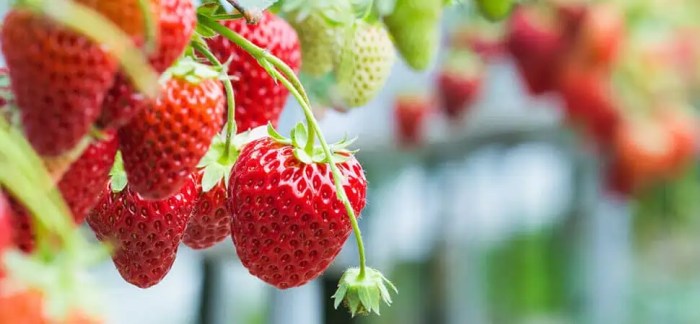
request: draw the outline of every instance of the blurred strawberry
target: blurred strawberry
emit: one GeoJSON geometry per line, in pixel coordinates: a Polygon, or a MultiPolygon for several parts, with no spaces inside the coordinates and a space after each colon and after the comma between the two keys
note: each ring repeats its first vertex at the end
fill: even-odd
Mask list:
{"type": "Polygon", "coordinates": [[[450,119],[458,119],[467,110],[478,94],[480,90],[482,82],[484,70],[483,63],[469,52],[463,51],[453,51],[444,65],[438,75],[438,91],[441,101],[441,106],[450,119]]]}
{"type": "Polygon", "coordinates": [[[568,121],[581,126],[586,134],[596,141],[599,147],[604,148],[609,146],[615,136],[617,128],[620,122],[620,113],[613,95],[608,74],[600,70],[592,69],[576,64],[568,64],[562,72],[559,81],[559,89],[564,101],[568,121]]]}
{"type": "Polygon", "coordinates": [[[633,189],[641,188],[661,179],[668,173],[674,162],[675,155],[674,140],[672,134],[658,121],[650,120],[648,121],[634,121],[623,123],[616,133],[614,149],[616,162],[621,172],[626,173],[633,189]]]}
{"type": "Polygon", "coordinates": [[[12,245],[12,235],[11,210],[5,198],[1,192],[0,195],[0,280],[4,277],[2,261],[2,255],[6,249],[12,245]]]}
{"type": "Polygon", "coordinates": [[[698,131],[696,120],[691,115],[678,112],[667,112],[661,116],[661,121],[664,129],[669,132],[673,143],[673,154],[670,171],[674,174],[681,171],[691,163],[693,159],[700,134],[698,131]]]}
{"type": "Polygon", "coordinates": [[[612,5],[595,5],[588,10],[590,10],[583,19],[575,54],[582,60],[588,64],[609,67],[614,61],[617,56],[624,38],[625,30],[622,14],[612,5]]]}
{"type": "Polygon", "coordinates": [[[434,101],[429,96],[412,94],[410,95],[400,95],[396,100],[394,110],[396,125],[397,137],[400,144],[408,146],[419,145],[423,139],[423,123],[433,107],[434,101]]]}
{"type": "Polygon", "coordinates": [[[556,75],[567,48],[567,43],[562,35],[556,20],[550,16],[543,15],[535,9],[520,7],[512,14],[508,28],[507,47],[514,59],[528,89],[531,94],[538,95],[555,89],[556,75]]]}
{"type": "Polygon", "coordinates": [[[505,42],[502,28],[490,28],[479,26],[473,26],[469,25],[459,29],[451,36],[450,43],[451,47],[460,50],[470,50],[478,54],[482,59],[487,60],[495,59],[504,54],[505,50],[505,42]]]}

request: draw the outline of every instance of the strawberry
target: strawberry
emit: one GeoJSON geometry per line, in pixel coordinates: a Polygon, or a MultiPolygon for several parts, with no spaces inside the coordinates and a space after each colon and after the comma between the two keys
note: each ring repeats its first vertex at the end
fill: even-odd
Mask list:
{"type": "Polygon", "coordinates": [[[622,14],[612,5],[595,5],[590,8],[582,21],[575,55],[578,55],[580,60],[592,65],[598,65],[608,67],[614,63],[623,42],[625,30],[622,14]]]}
{"type": "Polygon", "coordinates": [[[562,60],[566,52],[567,44],[553,19],[545,20],[537,11],[521,8],[515,10],[511,17],[508,27],[507,46],[521,74],[530,93],[536,95],[555,90],[557,73],[562,60]]]}
{"type": "Polygon", "coordinates": [[[21,114],[24,130],[30,143],[40,154],[53,156],[61,154],[76,145],[88,131],[99,115],[104,95],[112,85],[117,66],[116,61],[105,52],[101,46],[78,34],[23,9],[14,9],[8,14],[3,22],[2,35],[2,49],[9,68],[12,87],[21,114]]]}
{"type": "Polygon", "coordinates": [[[333,70],[335,62],[344,43],[344,38],[353,17],[350,1],[345,0],[334,0],[332,1],[316,1],[309,3],[301,1],[284,3],[289,5],[284,8],[291,12],[289,22],[297,32],[301,44],[302,58],[302,71],[312,76],[324,76],[333,70]]]}
{"type": "MultiPolygon", "coordinates": [[[[239,132],[266,125],[270,122],[274,125],[278,123],[281,112],[288,96],[288,92],[282,84],[275,81],[259,64],[256,59],[232,42],[222,36],[218,35],[206,40],[212,52],[222,61],[231,61],[228,70],[228,74],[234,77],[233,87],[236,95],[236,124],[239,132]]],[[[279,58],[297,72],[301,64],[301,54],[299,40],[295,31],[286,21],[266,11],[257,25],[249,25],[242,19],[224,21],[220,22],[258,46],[264,48],[273,55],[279,58]]]]}
{"type": "Polygon", "coordinates": [[[438,91],[442,104],[444,110],[448,117],[455,119],[460,117],[474,100],[481,88],[484,69],[483,63],[468,52],[462,51],[458,52],[453,52],[449,57],[446,64],[440,71],[437,78],[438,87],[438,91]]]}
{"type": "Polygon", "coordinates": [[[397,0],[393,12],[384,18],[387,27],[393,37],[394,42],[399,51],[406,62],[411,68],[421,71],[427,69],[436,56],[439,47],[440,31],[440,19],[442,15],[443,5],[443,0],[397,0]]]}
{"type": "Polygon", "coordinates": [[[355,26],[352,34],[342,49],[336,78],[339,94],[346,107],[358,107],[366,104],[377,95],[386,82],[388,78],[395,59],[395,51],[388,33],[383,26],[376,24],[370,24],[359,20],[355,26]]]}
{"type": "Polygon", "coordinates": [[[43,296],[38,290],[22,290],[15,292],[6,292],[0,293],[0,323],[15,323],[38,324],[43,324],[48,322],[44,314],[43,296]]]}
{"type": "Polygon", "coordinates": [[[2,260],[2,256],[5,250],[12,246],[13,242],[12,216],[10,207],[4,196],[0,192],[0,281],[4,277],[2,260]]]}
{"type": "Polygon", "coordinates": [[[128,124],[118,130],[119,141],[131,189],[140,194],[143,198],[158,200],[165,198],[177,192],[192,172],[209,147],[214,136],[221,128],[223,124],[225,97],[217,72],[208,67],[189,60],[182,60],[167,72],[168,76],[161,86],[161,93],[152,106],[142,111],[128,124]]]}
{"type": "Polygon", "coordinates": [[[403,95],[398,97],[395,104],[394,111],[396,122],[396,126],[397,136],[401,144],[410,146],[420,144],[423,139],[423,124],[430,111],[432,110],[433,104],[432,99],[426,96],[416,95],[403,95]]]}
{"type": "Polygon", "coordinates": [[[105,134],[105,138],[93,142],[71,166],[58,183],[58,187],[72,213],[74,220],[76,224],[81,224],[88,212],[97,202],[104,186],[107,184],[109,172],[114,163],[118,145],[116,134],[111,132],[105,134]]]}
{"type": "MultiPolygon", "coordinates": [[[[269,138],[254,140],[244,147],[233,170],[229,185],[229,206],[232,212],[231,232],[238,255],[242,263],[253,275],[278,288],[283,289],[299,286],[319,276],[330,264],[339,252],[351,232],[351,226],[344,205],[337,197],[332,175],[328,164],[303,154],[298,147],[269,138]],[[307,163],[302,162],[296,156],[306,156],[307,163]]],[[[343,187],[355,212],[358,216],[365,205],[367,183],[362,167],[349,152],[336,152],[336,157],[345,161],[337,164],[343,178],[343,187]]]]}
{"type": "MultiPolygon", "coordinates": [[[[81,224],[90,209],[96,204],[105,185],[108,181],[108,174],[114,162],[117,149],[117,140],[114,133],[106,133],[104,139],[98,140],[89,145],[78,159],[71,164],[68,170],[64,173],[57,186],[72,214],[75,224],[81,224]]],[[[16,245],[25,252],[31,252],[34,248],[34,231],[27,210],[13,199],[9,199],[13,210],[12,217],[15,236],[14,240],[16,245]]]]}
{"type": "Polygon", "coordinates": [[[105,188],[101,199],[87,217],[87,221],[99,240],[111,242],[115,250],[112,258],[117,269],[126,281],[140,288],[148,288],[160,282],[168,273],[174,262],[181,239],[195,203],[196,195],[195,185],[191,178],[187,177],[178,192],[163,200],[147,200],[132,189],[130,184],[126,183],[118,162],[114,167],[111,185],[105,188]]]}
{"type": "Polygon", "coordinates": [[[568,64],[561,73],[559,81],[559,90],[564,100],[567,117],[569,121],[581,125],[588,136],[596,141],[603,148],[611,144],[621,122],[620,112],[610,84],[610,76],[600,69],[594,69],[575,64],[568,64]]]}
{"type": "MultiPolygon", "coordinates": [[[[149,59],[152,66],[157,72],[163,72],[173,64],[183,53],[193,34],[196,22],[196,16],[194,7],[191,1],[187,0],[157,0],[158,8],[157,22],[158,30],[158,42],[155,52],[150,55],[149,59]]],[[[143,95],[134,90],[128,78],[122,73],[118,73],[113,86],[106,95],[98,122],[102,128],[119,128],[123,126],[141,110],[151,104],[143,95]]]]}
{"type": "Polygon", "coordinates": [[[214,186],[205,191],[202,187],[202,178],[204,174],[204,169],[193,174],[194,179],[197,186],[198,197],[190,219],[183,237],[183,243],[194,249],[204,249],[224,240],[230,234],[231,226],[231,214],[227,205],[227,192],[224,179],[219,180],[214,186]]]}

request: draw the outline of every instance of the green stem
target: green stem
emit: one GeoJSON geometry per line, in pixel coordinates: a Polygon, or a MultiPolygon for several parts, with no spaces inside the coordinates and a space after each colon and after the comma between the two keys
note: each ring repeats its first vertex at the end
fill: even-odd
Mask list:
{"type": "Polygon", "coordinates": [[[257,46],[235,32],[229,29],[203,14],[198,14],[198,19],[201,24],[213,30],[219,34],[233,42],[257,59],[260,64],[276,79],[284,85],[296,99],[302,107],[307,120],[309,131],[311,134],[315,133],[328,160],[338,197],[343,203],[349,218],[357,243],[360,262],[360,270],[359,279],[364,278],[366,271],[366,260],[364,246],[360,229],[353,209],[342,184],[343,178],[333,159],[333,154],[312,112],[307,95],[295,73],[286,63],[257,46]],[[268,68],[270,64],[275,68],[268,68]]]}
{"type": "MultiPolygon", "coordinates": [[[[229,157],[231,141],[234,135],[235,125],[235,98],[232,83],[227,73],[226,78],[223,80],[227,98],[227,118],[226,139],[224,153],[225,157],[229,157]]],[[[192,45],[195,50],[199,52],[207,58],[213,66],[223,71],[227,70],[210,50],[203,44],[195,40],[192,45]]]]}
{"type": "Polygon", "coordinates": [[[295,89],[301,94],[304,101],[310,105],[310,102],[306,93],[301,83],[292,69],[280,59],[271,54],[263,48],[259,47],[210,17],[204,14],[198,13],[197,15],[199,23],[211,29],[222,36],[235,43],[245,51],[251,55],[262,64],[266,61],[278,69],[284,76],[288,78],[295,89]]]}
{"type": "Polygon", "coordinates": [[[151,11],[150,2],[149,0],[138,0],[138,4],[142,15],[145,29],[145,35],[144,52],[147,54],[153,54],[156,50],[157,39],[158,35],[157,26],[153,18],[153,12],[151,11]]]}
{"type": "Polygon", "coordinates": [[[363,241],[360,229],[353,209],[342,185],[343,178],[336,164],[333,160],[333,154],[317,122],[309,105],[307,105],[302,96],[293,86],[291,82],[284,77],[279,71],[273,70],[273,76],[283,84],[297,100],[302,108],[308,123],[310,133],[315,132],[317,137],[326,156],[329,161],[329,165],[333,176],[338,197],[343,203],[350,220],[351,224],[357,243],[360,262],[360,270],[359,279],[364,278],[366,270],[366,259],[363,241]]]}

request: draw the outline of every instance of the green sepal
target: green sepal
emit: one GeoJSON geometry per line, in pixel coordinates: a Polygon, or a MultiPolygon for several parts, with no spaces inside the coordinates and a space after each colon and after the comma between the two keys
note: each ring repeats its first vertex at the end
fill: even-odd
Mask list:
{"type": "Polygon", "coordinates": [[[373,312],[379,315],[381,302],[391,305],[392,301],[390,292],[387,285],[396,293],[398,293],[397,289],[380,271],[370,268],[366,268],[366,272],[364,276],[360,277],[360,268],[351,268],[346,271],[341,278],[336,292],[332,298],[334,299],[334,307],[337,309],[342,302],[348,309],[353,317],[358,314],[365,315],[373,312]]]}
{"type": "Polygon", "coordinates": [[[218,79],[222,73],[211,66],[199,63],[190,57],[184,57],[179,60],[163,74],[162,80],[166,80],[175,77],[184,79],[188,82],[195,84],[199,83],[207,79],[218,79]]]}
{"type": "Polygon", "coordinates": [[[304,147],[308,139],[308,133],[306,128],[304,124],[302,123],[297,123],[297,125],[292,129],[291,134],[292,143],[295,147],[300,148],[304,147]]]}
{"type": "Polygon", "coordinates": [[[224,181],[224,185],[228,188],[228,183],[234,166],[244,146],[255,140],[266,136],[265,126],[259,127],[236,135],[231,139],[228,154],[226,152],[226,126],[224,126],[224,130],[213,139],[210,148],[197,165],[197,169],[203,169],[202,184],[202,192],[208,192],[217,185],[220,181],[224,181]]]}
{"type": "Polygon", "coordinates": [[[118,151],[115,157],[115,161],[113,166],[109,173],[110,177],[110,187],[113,193],[118,193],[124,190],[128,182],[126,173],[124,168],[122,156],[120,151],[118,151]]]}
{"type": "Polygon", "coordinates": [[[270,138],[281,144],[291,145],[292,141],[278,133],[277,131],[271,123],[268,123],[267,127],[267,131],[270,138]]]}

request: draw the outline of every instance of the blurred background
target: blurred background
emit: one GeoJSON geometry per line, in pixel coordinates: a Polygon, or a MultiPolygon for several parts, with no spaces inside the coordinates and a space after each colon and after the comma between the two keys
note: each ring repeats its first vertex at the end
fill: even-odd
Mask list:
{"type": "MultiPolygon", "coordinates": [[[[503,22],[490,22],[468,1],[448,9],[444,15],[439,59],[428,72],[416,73],[399,60],[384,91],[368,106],[348,112],[336,111],[317,80],[307,82],[327,137],[359,136],[356,146],[369,181],[368,205],[361,220],[370,265],[382,270],[400,289],[392,307],[382,307],[382,316],[351,318],[344,309],[334,310],[331,298],[343,270],[356,264],[355,242],[351,238],[329,272],[305,287],[278,291],[249,275],[237,260],[231,240],[200,254],[183,246],[173,269],[160,285],[143,291],[124,282],[109,260],[93,270],[105,288],[107,323],[307,323],[700,323],[700,177],[698,167],[697,101],[700,87],[700,5],[696,0],[632,1],[525,1],[503,22]]],[[[284,134],[304,116],[291,99],[280,124],[284,134]]]]}

